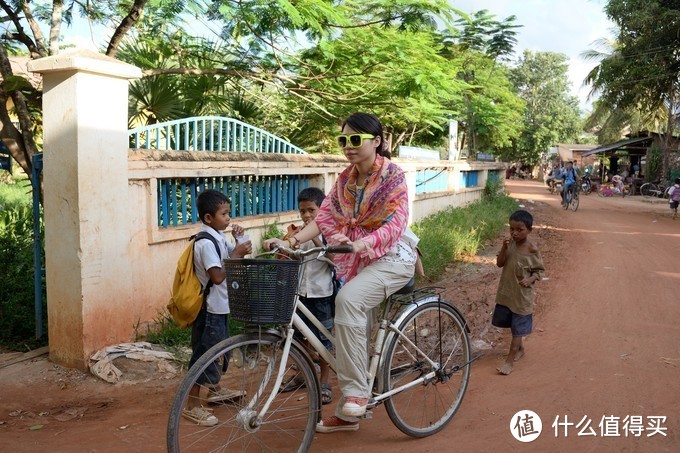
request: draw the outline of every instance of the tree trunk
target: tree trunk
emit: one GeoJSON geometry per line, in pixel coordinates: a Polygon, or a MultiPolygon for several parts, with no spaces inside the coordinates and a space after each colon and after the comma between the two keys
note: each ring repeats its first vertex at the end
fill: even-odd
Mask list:
{"type": "Polygon", "coordinates": [[[139,20],[143,11],[144,7],[148,0],[135,0],[128,14],[121,22],[115,31],[111,39],[106,52],[106,56],[115,57],[118,50],[118,47],[127,33],[139,20]]]}
{"type": "Polygon", "coordinates": [[[51,25],[49,39],[49,49],[50,55],[56,55],[59,53],[60,37],[60,33],[62,21],[63,0],[54,0],[51,18],[51,25]]]}
{"type": "MultiPolygon", "coordinates": [[[[32,156],[40,151],[34,139],[34,122],[30,113],[27,100],[23,93],[15,90],[8,93],[0,90],[0,137],[15,160],[27,174],[31,178],[32,165],[31,160],[32,156]],[[21,130],[16,129],[12,122],[8,110],[8,101],[11,96],[15,114],[19,119],[21,130]]],[[[13,75],[10,62],[4,46],[0,45],[0,74],[3,80],[9,80],[13,75]]]]}

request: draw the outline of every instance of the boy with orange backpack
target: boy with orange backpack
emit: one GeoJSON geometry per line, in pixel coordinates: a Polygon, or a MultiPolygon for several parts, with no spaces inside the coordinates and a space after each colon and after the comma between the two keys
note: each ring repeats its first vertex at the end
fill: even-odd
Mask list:
{"type": "MultiPolygon", "coordinates": [[[[192,355],[189,366],[191,367],[208,349],[229,336],[228,316],[229,306],[225,271],[222,264],[222,258],[242,258],[252,252],[252,245],[250,241],[240,241],[236,239],[243,236],[244,229],[238,225],[232,225],[232,234],[238,245],[227,244],[223,233],[230,223],[230,202],[224,194],[216,190],[208,189],[201,192],[197,200],[198,213],[203,224],[194,243],[194,271],[204,289],[204,302],[192,326],[192,355]],[[209,240],[197,240],[206,233],[211,236],[209,240]]],[[[201,401],[212,403],[241,397],[240,393],[219,387],[221,374],[216,364],[212,364],[203,374],[191,390],[182,416],[202,426],[215,426],[219,420],[206,408],[201,405],[201,401]]]]}

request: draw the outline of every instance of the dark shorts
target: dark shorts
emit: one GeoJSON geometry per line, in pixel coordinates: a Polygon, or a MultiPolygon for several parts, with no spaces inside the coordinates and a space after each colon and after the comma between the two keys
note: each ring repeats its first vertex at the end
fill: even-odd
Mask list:
{"type": "Polygon", "coordinates": [[[496,304],[492,319],[492,325],[502,328],[510,328],[511,330],[512,336],[528,336],[532,331],[532,315],[519,315],[513,312],[508,308],[502,305],[496,304]]]}
{"type": "MultiPolygon", "coordinates": [[[[312,298],[300,297],[300,300],[303,304],[321,323],[330,333],[332,331],[334,324],[334,310],[335,306],[334,295],[322,298],[312,298]]],[[[328,350],[332,350],[333,346],[330,340],[320,332],[318,328],[307,319],[304,315],[300,314],[301,318],[314,334],[328,350]]],[[[302,335],[297,330],[295,333],[296,338],[301,339],[302,335]]]]}
{"type": "Polygon", "coordinates": [[[669,204],[671,209],[677,209],[680,203],[680,201],[671,201],[669,204]]]}
{"type": "MultiPolygon", "coordinates": [[[[192,356],[189,363],[190,368],[205,352],[218,343],[229,337],[229,326],[227,314],[214,314],[207,312],[204,306],[201,310],[192,327],[192,356]]],[[[217,364],[213,363],[199,377],[196,382],[200,384],[216,385],[220,382],[221,371],[217,364]]]]}

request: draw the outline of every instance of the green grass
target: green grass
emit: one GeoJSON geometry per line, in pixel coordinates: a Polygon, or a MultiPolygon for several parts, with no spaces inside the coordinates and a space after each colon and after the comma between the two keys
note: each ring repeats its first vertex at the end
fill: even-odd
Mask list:
{"type": "Polygon", "coordinates": [[[37,340],[34,338],[36,329],[35,324],[33,260],[33,222],[30,183],[26,177],[10,178],[11,183],[0,183],[0,263],[2,263],[2,291],[0,291],[0,345],[13,350],[30,350],[43,345],[47,342],[47,315],[44,283],[42,296],[43,304],[43,337],[37,340]]]}
{"type": "Polygon", "coordinates": [[[24,176],[14,176],[9,179],[11,183],[0,183],[0,210],[4,210],[9,206],[20,206],[31,205],[32,201],[32,191],[30,181],[24,176]]]}
{"type": "Polygon", "coordinates": [[[412,229],[420,238],[419,248],[423,254],[423,262],[426,274],[431,279],[438,279],[451,262],[473,255],[483,246],[485,242],[494,238],[505,229],[509,216],[518,206],[517,202],[504,194],[488,194],[482,200],[463,208],[450,208],[430,216],[414,225],[412,229]]]}

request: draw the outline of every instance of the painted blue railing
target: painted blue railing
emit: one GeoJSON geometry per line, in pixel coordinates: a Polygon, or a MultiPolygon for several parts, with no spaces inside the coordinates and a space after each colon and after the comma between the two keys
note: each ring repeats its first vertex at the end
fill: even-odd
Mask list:
{"type": "Polygon", "coordinates": [[[310,176],[288,175],[256,176],[246,176],[179,178],[158,179],[158,226],[163,227],[174,227],[195,224],[200,222],[195,201],[199,193],[206,189],[214,189],[226,194],[231,203],[231,217],[235,218],[292,211],[298,209],[297,195],[302,189],[310,187],[310,176]]]}
{"type": "Polygon", "coordinates": [[[448,189],[448,169],[426,169],[416,171],[416,194],[421,194],[430,192],[445,191],[448,189]]]}
{"type": "Polygon", "coordinates": [[[297,154],[306,154],[305,151],[281,138],[256,127],[232,118],[207,116],[205,117],[194,117],[160,123],[129,130],[131,147],[138,148],[160,150],[234,152],[249,152],[297,154]]]}
{"type": "Polygon", "coordinates": [[[478,186],[479,182],[478,183],[479,178],[478,177],[479,171],[463,171],[459,174],[461,174],[461,187],[465,188],[474,187],[478,186]]]}
{"type": "MultiPolygon", "coordinates": [[[[298,210],[297,196],[299,191],[310,186],[310,176],[286,175],[256,176],[249,175],[233,176],[174,178],[158,178],[158,226],[165,227],[192,225],[199,222],[196,201],[198,194],[205,189],[215,189],[225,193],[231,202],[231,217],[235,218],[298,210]]],[[[193,117],[136,128],[129,131],[130,147],[160,150],[187,151],[284,153],[307,154],[302,149],[270,133],[236,119],[217,117],[193,117]]]]}
{"type": "Polygon", "coordinates": [[[498,183],[500,180],[500,175],[499,171],[495,170],[488,170],[487,176],[487,180],[491,183],[498,183]]]}

